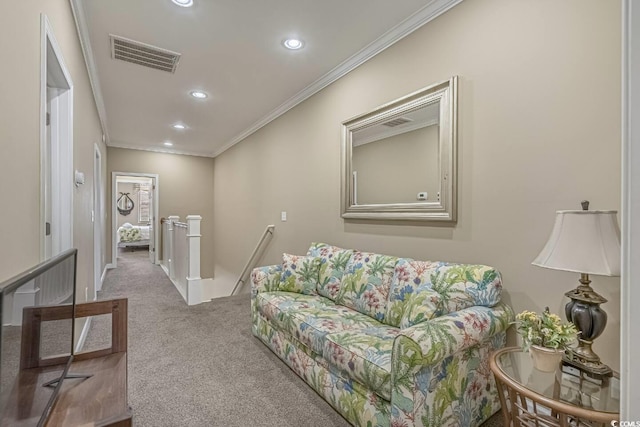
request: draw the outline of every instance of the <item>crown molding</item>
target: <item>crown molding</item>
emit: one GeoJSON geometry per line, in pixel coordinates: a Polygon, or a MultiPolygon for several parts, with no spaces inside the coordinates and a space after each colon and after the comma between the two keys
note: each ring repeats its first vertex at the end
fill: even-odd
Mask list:
{"type": "Polygon", "coordinates": [[[427,5],[340,64],[310,85],[259,120],[213,153],[214,158],[243,140],[277,118],[367,61],[384,50],[463,1],[464,0],[434,0],[427,5]]]}
{"type": "Polygon", "coordinates": [[[108,146],[108,148],[118,148],[135,150],[142,151],[148,151],[152,152],[168,154],[187,155],[191,156],[212,158],[216,157],[211,154],[194,152],[193,151],[170,149],[171,148],[151,147],[146,147],[130,145],[123,143],[112,141],[108,146]]]}
{"type": "Polygon", "coordinates": [[[211,154],[206,154],[175,150],[154,149],[138,147],[117,143],[111,143],[107,125],[107,116],[99,78],[90,41],[88,26],[82,0],[69,0],[73,14],[94,98],[106,145],[112,147],[207,157],[216,157],[288,111],[356,68],[387,48],[447,11],[464,0],[434,0],[352,56],[273,110],[211,154]]]}
{"type": "Polygon", "coordinates": [[[88,29],[86,15],[83,7],[82,0],[69,0],[85,62],[91,87],[103,134],[103,141],[107,146],[110,141],[107,124],[107,116],[99,78],[90,41],[89,31],[88,29]]]}

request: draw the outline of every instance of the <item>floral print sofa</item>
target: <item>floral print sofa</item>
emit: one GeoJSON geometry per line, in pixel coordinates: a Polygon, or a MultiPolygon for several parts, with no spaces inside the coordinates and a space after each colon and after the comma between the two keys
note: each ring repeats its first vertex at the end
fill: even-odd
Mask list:
{"type": "Polygon", "coordinates": [[[352,424],[360,426],[478,426],[499,409],[499,399],[489,365],[490,352],[505,345],[505,332],[513,318],[512,309],[500,301],[502,288],[500,273],[488,266],[419,261],[341,248],[317,242],[311,246],[306,256],[283,255],[283,264],[257,268],[252,271],[252,332],[352,424]]]}

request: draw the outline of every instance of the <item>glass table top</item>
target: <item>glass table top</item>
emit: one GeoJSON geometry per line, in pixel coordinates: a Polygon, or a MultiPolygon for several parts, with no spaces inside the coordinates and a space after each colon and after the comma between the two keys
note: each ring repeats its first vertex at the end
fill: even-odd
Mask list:
{"type": "Polygon", "coordinates": [[[563,365],[554,372],[549,373],[534,369],[530,354],[523,352],[518,348],[498,355],[496,362],[499,369],[511,380],[542,396],[579,407],[604,412],[619,413],[620,385],[618,376],[599,378],[594,378],[572,366],[563,365]]]}

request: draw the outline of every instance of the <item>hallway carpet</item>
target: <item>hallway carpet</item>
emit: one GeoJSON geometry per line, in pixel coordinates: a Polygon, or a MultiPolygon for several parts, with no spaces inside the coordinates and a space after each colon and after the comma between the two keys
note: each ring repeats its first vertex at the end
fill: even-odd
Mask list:
{"type": "MultiPolygon", "coordinates": [[[[348,426],[349,424],[266,347],[251,335],[249,296],[244,295],[222,298],[196,306],[188,307],[159,266],[152,265],[148,260],[148,251],[136,251],[119,254],[118,268],[108,272],[98,299],[129,298],[128,360],[129,400],[133,413],[135,426],[149,427],[170,426],[292,426],[348,426]]],[[[93,320],[84,351],[108,346],[110,321],[105,315],[93,320]]],[[[498,427],[502,425],[497,414],[482,427],[498,427]]]]}

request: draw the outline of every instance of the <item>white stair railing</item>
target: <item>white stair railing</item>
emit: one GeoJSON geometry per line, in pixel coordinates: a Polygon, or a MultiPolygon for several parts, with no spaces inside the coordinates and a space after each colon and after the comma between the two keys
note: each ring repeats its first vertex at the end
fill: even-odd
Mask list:
{"type": "Polygon", "coordinates": [[[237,290],[240,285],[245,283],[245,278],[249,271],[254,265],[255,260],[261,248],[267,237],[272,236],[276,225],[268,225],[246,264],[245,265],[232,291],[231,295],[235,295],[237,290]]]}
{"type": "Polygon", "coordinates": [[[190,215],[186,217],[186,222],[179,222],[179,216],[169,216],[163,223],[162,229],[163,247],[162,253],[163,257],[161,264],[164,270],[188,305],[198,304],[202,302],[202,290],[203,282],[200,276],[200,241],[201,237],[200,230],[200,224],[202,217],[198,215],[190,215]]]}
{"type": "Polygon", "coordinates": [[[173,224],[173,247],[172,266],[173,266],[171,278],[185,300],[187,299],[187,273],[189,257],[187,242],[187,223],[175,222],[173,224]]]}

